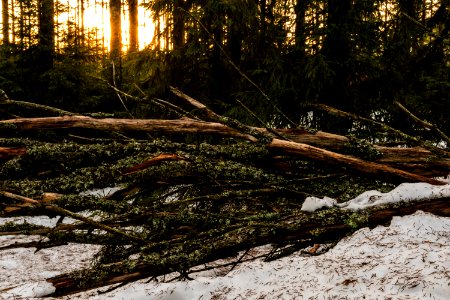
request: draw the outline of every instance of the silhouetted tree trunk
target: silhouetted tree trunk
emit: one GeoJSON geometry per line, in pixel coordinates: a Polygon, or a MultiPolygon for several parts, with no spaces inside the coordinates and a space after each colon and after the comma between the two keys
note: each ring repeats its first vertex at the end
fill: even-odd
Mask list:
{"type": "Polygon", "coordinates": [[[173,14],[173,23],[172,38],[173,50],[179,50],[184,44],[185,25],[184,22],[184,12],[181,10],[184,9],[183,5],[184,1],[182,0],[176,0],[174,1],[173,14]]]}
{"type": "Polygon", "coordinates": [[[55,39],[54,24],[54,0],[40,0],[39,5],[39,37],[40,59],[39,63],[41,68],[41,72],[44,72],[52,68],[53,64],[54,52],[54,43],[55,39]]]}
{"type": "Polygon", "coordinates": [[[240,61],[242,53],[242,43],[243,37],[242,28],[243,20],[242,13],[236,14],[236,12],[233,16],[228,16],[232,21],[229,27],[229,31],[228,46],[231,60],[238,65],[240,61]]]}
{"type": "Polygon", "coordinates": [[[25,37],[24,39],[25,33],[25,29],[24,31],[25,23],[25,19],[24,15],[25,15],[24,5],[22,1],[20,1],[19,4],[19,17],[18,15],[19,23],[19,37],[20,43],[19,45],[21,50],[24,50],[25,48],[25,37]]]}
{"type": "Polygon", "coordinates": [[[296,51],[301,58],[305,56],[306,31],[305,25],[306,19],[306,11],[309,4],[310,0],[298,0],[294,8],[295,10],[295,21],[296,19],[295,27],[295,47],[296,51]]]}
{"type": "Polygon", "coordinates": [[[227,79],[224,75],[225,71],[223,67],[221,58],[222,56],[220,48],[223,46],[223,29],[222,27],[223,17],[221,14],[217,14],[215,20],[210,21],[213,32],[213,36],[215,41],[212,52],[211,59],[211,72],[209,85],[210,87],[210,98],[215,99],[220,98],[224,96],[222,88],[224,83],[227,79]]]}
{"type": "MultiPolygon", "coordinates": [[[[329,0],[327,3],[327,33],[324,42],[322,52],[329,66],[333,73],[324,84],[319,101],[329,104],[334,107],[341,108],[347,110],[351,110],[351,100],[348,94],[350,70],[349,65],[351,57],[351,16],[352,0],[329,0]]],[[[342,133],[346,132],[351,123],[346,120],[337,120],[333,122],[327,118],[321,121],[321,129],[328,131],[342,133]]]]}
{"type": "Polygon", "coordinates": [[[3,43],[4,45],[8,45],[9,43],[9,17],[8,8],[9,8],[8,4],[8,0],[2,0],[2,25],[3,43]]]}
{"type": "Polygon", "coordinates": [[[402,43],[399,55],[406,55],[408,58],[411,54],[411,51],[418,46],[417,42],[418,40],[416,35],[418,30],[418,26],[408,19],[408,16],[414,19],[414,20],[418,20],[419,16],[419,9],[421,0],[398,0],[398,7],[400,12],[406,14],[407,16],[401,15],[400,23],[400,27],[398,31],[398,42],[402,43]]]}
{"type": "Polygon", "coordinates": [[[138,0],[130,0],[128,1],[129,9],[129,26],[130,30],[129,35],[129,47],[128,51],[131,52],[129,53],[138,51],[139,47],[138,36],[138,0]]]}
{"type": "Polygon", "coordinates": [[[112,69],[112,78],[114,83],[120,83],[121,75],[121,50],[122,46],[121,39],[121,0],[109,0],[110,10],[110,27],[111,31],[110,44],[110,55],[111,63],[113,64],[112,69]]]}
{"type": "Polygon", "coordinates": [[[85,44],[85,23],[84,18],[85,14],[85,10],[84,1],[86,0],[79,0],[80,10],[80,31],[81,33],[78,38],[80,39],[80,43],[83,47],[85,44]]]}

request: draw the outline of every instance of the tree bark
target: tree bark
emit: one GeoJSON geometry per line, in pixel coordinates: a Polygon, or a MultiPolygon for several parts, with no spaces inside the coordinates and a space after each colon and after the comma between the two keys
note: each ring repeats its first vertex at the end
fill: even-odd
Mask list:
{"type": "MultiPolygon", "coordinates": [[[[108,131],[131,131],[154,132],[166,134],[191,133],[200,133],[239,138],[248,140],[254,142],[258,141],[255,137],[240,132],[223,124],[210,122],[199,121],[186,118],[174,120],[153,120],[131,119],[96,119],[84,116],[65,116],[63,117],[35,118],[29,118],[15,119],[0,121],[0,124],[13,124],[18,130],[46,129],[69,128],[81,128],[94,129],[108,131]]],[[[433,184],[443,184],[442,182],[419,175],[411,173],[388,166],[373,162],[366,161],[347,155],[341,154],[302,143],[282,140],[274,138],[267,146],[269,150],[279,154],[293,155],[328,163],[337,164],[347,167],[362,173],[377,176],[383,176],[387,175],[396,181],[427,182],[433,184]]],[[[445,161],[442,164],[445,170],[445,161]]],[[[265,129],[258,129],[264,132],[265,129]]]]}
{"type": "Polygon", "coordinates": [[[110,10],[110,31],[111,29],[110,38],[110,58],[113,65],[112,67],[111,74],[112,81],[115,87],[116,82],[120,82],[121,76],[121,53],[122,47],[121,24],[121,0],[109,0],[110,10]]]}
{"type": "Polygon", "coordinates": [[[172,36],[172,40],[173,50],[180,50],[184,45],[185,37],[184,39],[185,31],[184,12],[181,10],[184,9],[183,5],[184,1],[182,0],[176,0],[172,2],[174,3],[173,10],[173,21],[172,36]]]}
{"type": "Polygon", "coordinates": [[[22,156],[26,154],[26,148],[22,147],[17,147],[13,148],[9,147],[0,147],[0,159],[8,159],[13,158],[18,156],[22,156]]]}
{"type": "Polygon", "coordinates": [[[373,175],[377,177],[388,176],[395,180],[403,180],[414,182],[425,182],[436,185],[443,185],[443,182],[397,169],[384,165],[372,162],[366,161],[346,155],[344,155],[304,144],[281,140],[277,139],[273,139],[271,143],[268,145],[268,149],[273,151],[282,152],[291,155],[297,155],[319,161],[336,164],[356,170],[362,173],[373,175]]]}
{"type": "Polygon", "coordinates": [[[138,51],[139,47],[138,34],[138,0],[128,0],[129,10],[129,26],[130,30],[129,35],[129,47],[128,52],[130,53],[138,51]]]}
{"type": "Polygon", "coordinates": [[[53,65],[54,51],[54,43],[55,39],[54,24],[54,0],[40,0],[39,5],[39,44],[41,52],[41,58],[40,62],[41,72],[45,72],[51,69],[53,65]]]}
{"type": "Polygon", "coordinates": [[[0,121],[0,124],[13,124],[20,130],[46,129],[69,128],[79,128],[94,129],[108,131],[130,131],[153,132],[167,134],[190,133],[196,133],[215,134],[223,136],[242,138],[253,141],[257,140],[252,136],[243,134],[236,130],[219,123],[199,121],[186,118],[174,120],[113,119],[99,119],[83,116],[66,116],[62,117],[34,118],[25,118],[0,121]]]}
{"type": "Polygon", "coordinates": [[[2,32],[3,36],[2,41],[3,41],[3,45],[8,45],[9,43],[9,9],[8,0],[2,0],[2,32]]]}

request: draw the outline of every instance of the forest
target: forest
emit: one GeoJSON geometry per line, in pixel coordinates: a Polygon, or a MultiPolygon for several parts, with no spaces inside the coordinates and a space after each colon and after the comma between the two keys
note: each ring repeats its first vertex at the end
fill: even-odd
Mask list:
{"type": "Polygon", "coordinates": [[[450,217],[448,198],[382,206],[358,212],[344,211],[335,207],[308,214],[300,208],[307,197],[333,197],[342,203],[371,188],[387,191],[404,182],[424,182],[434,185],[445,184],[440,179],[450,174],[450,39],[450,0],[143,0],[1,0],[0,67],[0,216],[45,215],[59,218],[56,228],[27,224],[0,225],[0,235],[23,234],[46,236],[47,241],[22,246],[45,248],[72,242],[104,245],[92,268],[50,278],[56,289],[55,296],[95,287],[177,272],[185,279],[193,267],[268,243],[275,248],[268,259],[286,255],[308,245],[333,243],[359,228],[387,223],[394,215],[410,214],[419,209],[450,217]],[[114,186],[115,193],[98,197],[85,192],[114,186]],[[64,218],[76,219],[79,223],[64,223],[64,218]]]}

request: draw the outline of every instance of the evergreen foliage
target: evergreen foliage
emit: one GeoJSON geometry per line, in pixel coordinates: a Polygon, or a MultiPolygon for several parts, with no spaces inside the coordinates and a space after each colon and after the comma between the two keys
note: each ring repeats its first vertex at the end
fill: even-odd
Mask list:
{"type": "MultiPolygon", "coordinates": [[[[448,153],[433,146],[450,135],[450,39],[449,0],[284,0],[210,0],[151,0],[139,2],[151,12],[155,22],[155,41],[145,49],[137,50],[136,26],[130,35],[131,47],[125,52],[121,45],[121,1],[111,0],[116,17],[111,18],[113,37],[109,54],[101,38],[89,33],[81,20],[60,22],[58,16],[71,8],[52,0],[13,0],[16,9],[2,14],[3,36],[0,48],[0,88],[12,99],[38,103],[93,117],[160,118],[168,119],[188,116],[221,123],[252,136],[255,143],[237,141],[230,138],[172,134],[163,140],[161,133],[109,133],[71,128],[66,130],[19,132],[13,124],[5,123],[1,126],[0,147],[26,147],[26,154],[0,162],[0,182],[3,190],[30,198],[26,204],[20,199],[0,194],[2,211],[7,215],[47,213],[82,218],[72,213],[90,210],[101,222],[91,221],[56,230],[31,226],[0,225],[0,232],[18,231],[47,235],[52,243],[81,242],[105,245],[92,270],[70,274],[78,284],[95,285],[107,276],[139,273],[141,277],[161,275],[175,270],[184,275],[194,266],[266,243],[302,247],[311,241],[332,242],[366,224],[370,213],[360,214],[329,209],[310,216],[299,209],[306,196],[329,196],[344,201],[370,188],[389,189],[392,183],[361,177],[359,173],[342,174],[342,168],[322,164],[311,160],[268,154],[269,134],[244,125],[257,125],[261,130],[302,125],[313,131],[317,129],[348,135],[348,143],[336,151],[371,161],[379,158],[380,152],[366,141],[393,142],[410,146],[420,145],[434,152],[423,160],[447,159],[448,153]],[[169,91],[175,86],[218,113],[212,117],[198,106],[194,110],[169,91]],[[79,194],[86,190],[111,186],[120,187],[121,191],[109,197],[96,197],[79,194]],[[435,124],[444,132],[410,121],[396,103],[403,103],[420,119],[435,124]],[[167,153],[178,157],[129,173],[125,171],[167,153]],[[49,191],[62,194],[52,205],[31,202],[49,191]],[[323,108],[325,104],[348,112],[323,108]]],[[[0,119],[41,116],[42,112],[0,103],[0,119]]],[[[135,14],[137,1],[129,1],[135,14]]]]}
{"type": "MultiPolygon", "coordinates": [[[[413,129],[392,106],[393,101],[400,101],[410,107],[423,118],[439,124],[447,133],[450,127],[447,115],[449,104],[449,17],[447,1],[360,0],[356,1],[317,0],[313,1],[241,1],[156,0],[143,3],[152,14],[156,25],[154,44],[145,49],[118,56],[116,46],[113,59],[117,78],[115,83],[126,92],[142,98],[142,91],[149,97],[167,97],[168,85],[176,86],[205,103],[219,113],[232,116],[253,125],[258,122],[248,115],[240,103],[248,107],[270,126],[282,126],[288,123],[273,110],[273,104],[279,107],[291,119],[298,123],[308,121],[308,125],[344,132],[352,127],[349,123],[333,120],[318,111],[311,115],[311,104],[324,103],[368,116],[375,112],[386,111],[385,117],[406,131],[413,129]],[[271,99],[271,105],[255,86],[237,72],[232,63],[251,79],[271,99]]],[[[111,65],[107,53],[98,48],[99,41],[80,29],[81,24],[67,22],[65,40],[58,23],[57,44],[54,55],[49,47],[54,27],[44,21],[46,13],[62,14],[60,2],[51,10],[51,0],[21,0],[16,3],[21,10],[19,15],[10,16],[7,31],[15,37],[9,43],[6,38],[1,48],[0,87],[14,98],[46,103],[79,111],[92,111],[109,108],[104,104],[113,103],[109,110],[125,109],[117,96],[100,81],[91,79],[102,77],[111,82],[111,65]],[[36,8],[40,5],[44,7],[41,11],[36,8]]],[[[150,104],[126,103],[136,116],[147,117],[164,113],[150,104]]]]}

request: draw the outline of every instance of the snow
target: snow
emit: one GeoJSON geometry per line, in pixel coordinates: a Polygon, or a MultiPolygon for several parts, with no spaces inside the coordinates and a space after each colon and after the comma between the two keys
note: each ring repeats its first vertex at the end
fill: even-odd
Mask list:
{"type": "MultiPolygon", "coordinates": [[[[363,228],[341,241],[329,251],[317,256],[305,255],[305,251],[300,251],[289,256],[270,262],[259,260],[244,263],[230,272],[222,270],[219,274],[213,271],[201,272],[192,274],[194,280],[165,282],[160,277],[158,282],[145,280],[131,283],[103,294],[97,293],[107,289],[92,290],[78,294],[62,297],[62,299],[147,299],[155,300],[228,299],[406,299],[449,299],[450,291],[450,219],[419,211],[412,215],[401,217],[394,217],[389,227],[379,226],[373,229],[363,228]]],[[[98,246],[70,244],[34,252],[36,248],[19,248],[0,251],[0,299],[32,299],[52,292],[53,287],[45,282],[46,278],[90,265],[89,259],[99,250],[98,246]]],[[[346,203],[345,209],[355,209],[395,201],[413,201],[420,197],[441,197],[450,195],[449,185],[439,187],[422,184],[402,184],[389,193],[369,191],[346,203]]],[[[16,242],[17,237],[0,236],[0,244],[4,245],[16,242]]],[[[329,198],[324,203],[334,203],[329,198]]],[[[19,237],[23,241],[30,237],[19,237]]]]}
{"type": "Polygon", "coordinates": [[[307,197],[302,205],[302,206],[301,210],[309,212],[313,212],[319,209],[325,208],[329,208],[337,205],[337,201],[334,199],[325,196],[324,198],[311,197],[307,197]]]}
{"type": "Polygon", "coordinates": [[[335,206],[352,210],[358,210],[380,205],[401,202],[405,202],[450,197],[450,184],[438,186],[425,183],[403,183],[388,193],[383,193],[373,190],[365,192],[355,198],[343,203],[338,204],[336,200],[328,197],[321,198],[313,197],[307,197],[302,207],[302,211],[313,212],[318,209],[326,208],[335,206]]]}

